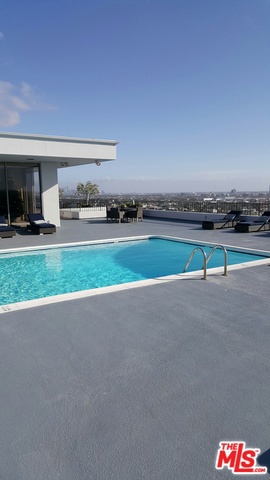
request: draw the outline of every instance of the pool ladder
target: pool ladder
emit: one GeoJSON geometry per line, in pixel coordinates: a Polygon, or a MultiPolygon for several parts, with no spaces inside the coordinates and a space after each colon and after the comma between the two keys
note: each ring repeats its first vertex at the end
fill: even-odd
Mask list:
{"type": "Polygon", "coordinates": [[[183,273],[185,273],[191,262],[195,254],[198,250],[202,252],[203,258],[203,268],[202,266],[204,273],[202,279],[206,280],[207,278],[207,265],[213,254],[217,248],[221,248],[223,250],[224,254],[224,270],[223,275],[227,277],[227,268],[228,262],[227,258],[228,256],[226,248],[223,245],[219,244],[215,244],[207,257],[206,253],[202,247],[198,247],[194,248],[187,262],[183,271],[183,273]]]}

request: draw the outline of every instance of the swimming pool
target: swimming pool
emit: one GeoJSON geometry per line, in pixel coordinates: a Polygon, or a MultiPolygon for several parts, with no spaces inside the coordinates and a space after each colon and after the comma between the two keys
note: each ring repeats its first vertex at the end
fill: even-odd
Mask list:
{"type": "MultiPolygon", "coordinates": [[[[57,247],[51,247],[0,253],[0,306],[37,299],[57,296],[107,287],[174,275],[182,273],[189,256],[195,247],[200,246],[208,256],[212,248],[211,244],[202,244],[173,238],[148,236],[138,238],[113,240],[109,242],[89,242],[88,244],[57,247]]],[[[268,258],[267,254],[245,252],[228,248],[228,265],[232,265],[261,260],[268,258]]],[[[224,252],[219,248],[210,260],[207,268],[221,267],[224,263],[224,252]]],[[[202,255],[196,254],[193,259],[188,271],[197,271],[202,269],[202,255]]]]}

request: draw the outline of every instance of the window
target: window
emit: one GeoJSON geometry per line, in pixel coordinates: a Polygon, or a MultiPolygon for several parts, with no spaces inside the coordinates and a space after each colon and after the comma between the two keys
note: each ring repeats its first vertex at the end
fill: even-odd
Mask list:
{"type": "Polygon", "coordinates": [[[41,213],[39,166],[25,163],[5,163],[0,165],[0,211],[9,221],[9,223],[22,221],[26,220],[27,213],[41,213]]]}

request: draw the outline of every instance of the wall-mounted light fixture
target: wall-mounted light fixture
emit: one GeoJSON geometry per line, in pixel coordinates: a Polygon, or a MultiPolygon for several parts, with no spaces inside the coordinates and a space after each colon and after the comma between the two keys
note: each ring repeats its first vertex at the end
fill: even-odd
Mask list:
{"type": "Polygon", "coordinates": [[[61,162],[61,166],[64,167],[68,167],[69,165],[69,163],[67,162],[61,162]]]}
{"type": "Polygon", "coordinates": [[[100,166],[101,164],[102,163],[96,160],[95,161],[96,166],[100,166]]]}

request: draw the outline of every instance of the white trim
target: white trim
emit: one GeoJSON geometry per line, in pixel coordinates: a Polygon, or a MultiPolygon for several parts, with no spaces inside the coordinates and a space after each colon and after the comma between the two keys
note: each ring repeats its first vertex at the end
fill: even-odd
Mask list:
{"type": "Polygon", "coordinates": [[[39,134],[31,134],[11,132],[0,132],[0,138],[25,139],[29,139],[47,141],[52,141],[80,143],[116,145],[120,142],[113,140],[98,139],[90,138],[70,137],[62,136],[58,136],[39,134]]]}

